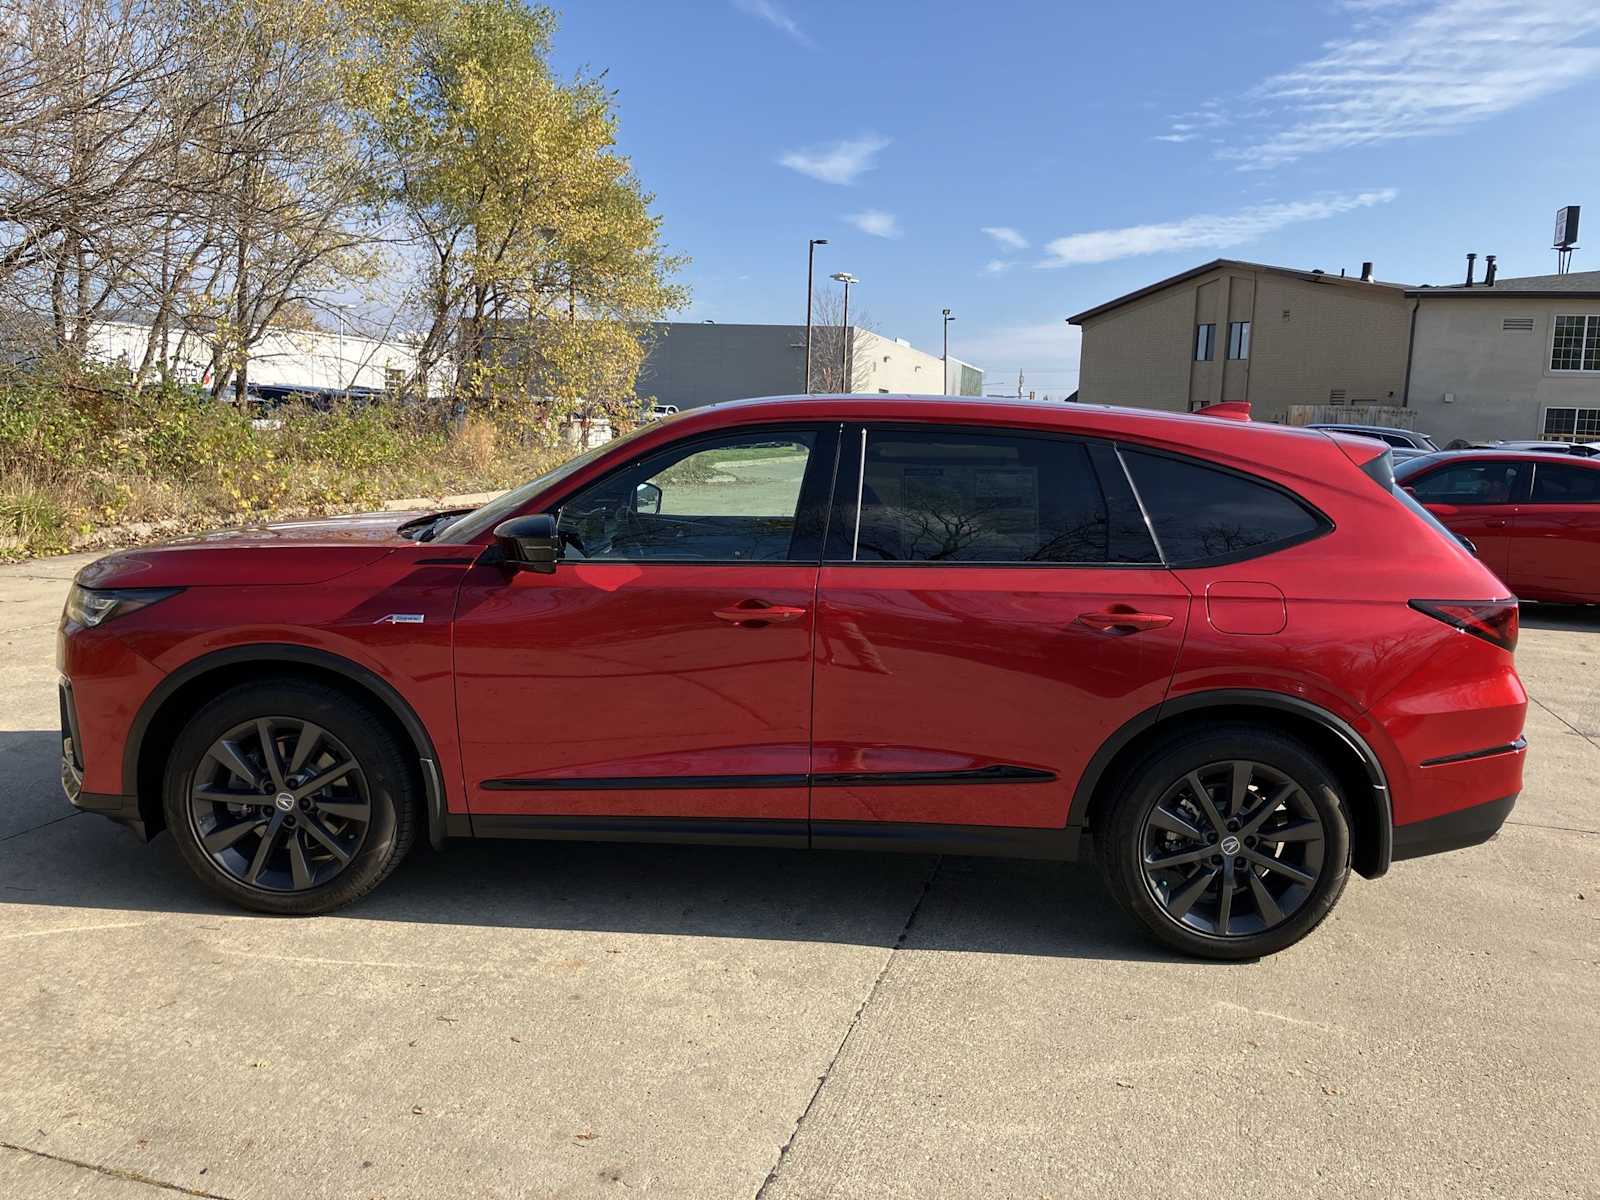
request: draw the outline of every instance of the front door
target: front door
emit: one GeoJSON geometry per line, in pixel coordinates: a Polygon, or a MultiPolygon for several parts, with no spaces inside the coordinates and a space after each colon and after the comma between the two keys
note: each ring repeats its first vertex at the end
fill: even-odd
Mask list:
{"type": "Polygon", "coordinates": [[[600,826],[617,819],[690,818],[706,821],[787,821],[794,838],[805,838],[810,726],[811,645],[823,509],[833,474],[836,430],[788,427],[689,440],[624,466],[558,503],[566,556],[553,573],[512,572],[490,561],[472,567],[461,591],[455,625],[455,663],[466,790],[473,815],[539,824],[542,818],[582,818],[600,826]]]}
{"type": "Polygon", "coordinates": [[[1530,464],[1523,460],[1499,459],[1469,459],[1450,463],[1407,481],[1407,489],[1451,531],[1471,539],[1480,560],[1509,586],[1512,523],[1526,494],[1530,464]]]}
{"type": "Polygon", "coordinates": [[[1512,523],[1508,573],[1503,577],[1516,595],[1532,599],[1587,601],[1600,597],[1600,464],[1553,461],[1536,463],[1528,503],[1520,507],[1512,523]]]}
{"type": "Polygon", "coordinates": [[[1112,448],[1039,433],[887,428],[847,429],[840,458],[838,489],[819,589],[812,814],[814,836],[839,835],[834,821],[1049,828],[1065,825],[1074,785],[1093,754],[1126,720],[1160,703],[1170,682],[1188,618],[1190,596],[1160,562],[1112,448]]]}

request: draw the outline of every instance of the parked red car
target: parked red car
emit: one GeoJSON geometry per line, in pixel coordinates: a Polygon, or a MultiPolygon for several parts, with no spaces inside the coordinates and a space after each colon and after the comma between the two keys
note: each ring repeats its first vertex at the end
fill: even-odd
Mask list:
{"type": "Polygon", "coordinates": [[[1541,452],[1510,452],[1489,450],[1440,453],[1397,465],[1395,479],[1451,530],[1471,540],[1481,560],[1521,599],[1562,603],[1600,603],[1600,460],[1541,452]]]}
{"type": "Polygon", "coordinates": [[[1098,859],[1117,901],[1169,946],[1222,959],[1261,955],[1294,943],[1328,915],[1352,869],[1375,878],[1400,858],[1477,843],[1500,828],[1522,784],[1526,696],[1513,666],[1518,607],[1496,578],[1393,484],[1388,453],[1374,442],[1285,428],[1123,409],[877,396],[737,401],[653,422],[472,512],[305,521],[222,533],[106,557],[81,571],[60,627],[63,781],[73,802],[150,835],[166,827],[201,880],[244,906],[279,913],[320,913],[373,889],[421,836],[619,839],[1098,859]]]}

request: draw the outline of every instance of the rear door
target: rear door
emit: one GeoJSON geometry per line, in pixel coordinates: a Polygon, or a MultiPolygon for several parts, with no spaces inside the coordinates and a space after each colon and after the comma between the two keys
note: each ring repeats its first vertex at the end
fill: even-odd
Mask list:
{"type": "Polygon", "coordinates": [[[1527,494],[1532,464],[1522,459],[1471,459],[1444,463],[1431,471],[1405,479],[1404,486],[1449,529],[1472,540],[1480,560],[1510,586],[1512,525],[1527,494]]]}
{"type": "Polygon", "coordinates": [[[1162,565],[1112,446],[1034,432],[880,425],[846,429],[818,599],[814,707],[812,819],[815,842],[853,836],[864,824],[1064,827],[1074,786],[1093,753],[1126,721],[1162,701],[1189,619],[1190,596],[1162,565]]]}
{"type": "Polygon", "coordinates": [[[1591,600],[1600,596],[1600,465],[1554,461],[1535,463],[1528,502],[1520,507],[1513,519],[1508,572],[1504,578],[1515,594],[1532,598],[1591,600]]]}

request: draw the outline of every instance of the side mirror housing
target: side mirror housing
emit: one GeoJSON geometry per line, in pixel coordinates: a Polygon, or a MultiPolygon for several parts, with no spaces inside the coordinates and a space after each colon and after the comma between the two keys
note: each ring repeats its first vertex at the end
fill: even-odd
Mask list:
{"type": "Polygon", "coordinates": [[[634,507],[635,512],[653,515],[659,514],[663,495],[662,489],[657,485],[649,482],[638,484],[635,490],[634,507]]]}
{"type": "Polygon", "coordinates": [[[526,570],[544,574],[553,574],[561,557],[561,543],[555,518],[546,513],[508,519],[495,527],[493,534],[502,552],[504,565],[516,570],[526,570]]]}

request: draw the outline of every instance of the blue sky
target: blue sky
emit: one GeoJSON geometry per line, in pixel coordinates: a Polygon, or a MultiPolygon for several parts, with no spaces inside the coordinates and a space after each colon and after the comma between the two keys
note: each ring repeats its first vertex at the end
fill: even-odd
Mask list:
{"type": "Polygon", "coordinates": [[[693,258],[685,278],[695,297],[684,319],[748,322],[803,321],[806,238],[829,238],[818,251],[818,278],[845,269],[862,279],[850,301],[881,332],[938,352],[941,308],[955,311],[950,351],[987,369],[990,388],[1013,387],[1020,367],[1029,389],[1062,397],[1076,385],[1077,337],[1065,316],[1218,255],[1353,273],[1369,258],[1382,280],[1458,282],[1467,250],[1497,254],[1503,275],[1553,272],[1550,232],[1558,205],[1584,203],[1586,237],[1597,249],[1575,254],[1574,269],[1600,268],[1600,5],[1580,0],[1236,0],[1224,5],[1043,0],[876,2],[872,0],[587,0],[558,5],[557,69],[603,71],[618,95],[622,146],[655,199],[670,247],[693,258]]]}

